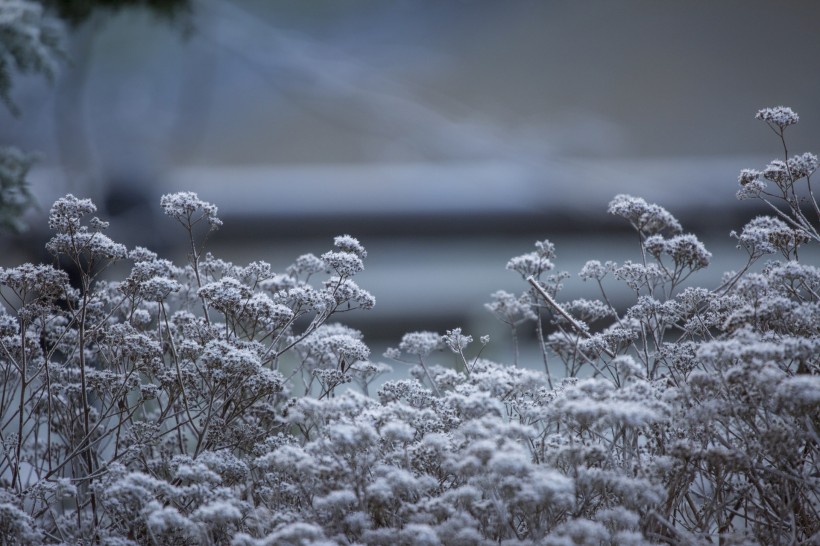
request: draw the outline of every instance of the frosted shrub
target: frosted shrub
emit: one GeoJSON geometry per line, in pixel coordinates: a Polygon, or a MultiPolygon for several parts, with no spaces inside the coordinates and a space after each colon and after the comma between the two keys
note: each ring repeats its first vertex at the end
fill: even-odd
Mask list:
{"type": "MultiPolygon", "coordinates": [[[[92,202],[69,195],[57,201],[50,213],[52,265],[25,265],[0,270],[0,362],[3,453],[0,459],[0,543],[311,545],[597,545],[814,544],[820,539],[818,444],[820,405],[820,268],[799,261],[799,249],[817,242],[818,209],[810,186],[816,159],[787,154],[761,171],[741,171],[739,197],[763,199],[775,216],[755,218],[734,236],[747,261],[713,290],[690,285],[695,274],[709,265],[711,253],[664,208],[627,195],[616,196],[608,209],[635,228],[641,245],[622,263],[589,260],[578,275],[592,286],[589,298],[563,301],[558,251],[549,241],[537,242],[533,251],[511,259],[506,267],[522,277],[522,293],[496,292],[486,308],[509,326],[517,362],[518,332],[534,326],[542,362],[520,367],[481,358],[489,339],[462,330],[408,332],[385,356],[408,375],[378,383],[391,366],[374,360],[361,332],[332,320],[340,311],[369,310],[376,300],[352,278],[364,268],[367,251],[350,235],[335,237],[333,250],[300,256],[281,274],[262,261],[237,266],[208,254],[205,243],[221,225],[216,207],[187,192],[162,197],[162,208],[180,226],[189,246],[188,263],[175,264],[140,246],[129,250],[109,238],[92,202]],[[606,291],[614,284],[625,284],[635,297],[627,308],[614,308],[606,291]],[[131,271],[119,281],[107,271],[115,261],[127,261],[131,271]]],[[[780,136],[799,118],[790,109],[775,108],[757,114],[780,136]]]]}

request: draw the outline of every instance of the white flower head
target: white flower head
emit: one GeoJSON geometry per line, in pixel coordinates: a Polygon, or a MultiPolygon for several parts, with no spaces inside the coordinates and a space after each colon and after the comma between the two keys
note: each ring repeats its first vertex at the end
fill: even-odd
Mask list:
{"type": "Polygon", "coordinates": [[[635,229],[648,235],[656,234],[666,231],[674,233],[680,233],[682,228],[679,222],[665,209],[659,205],[647,203],[644,199],[624,194],[618,194],[609,204],[608,212],[626,219],[635,229]]]}
{"type": "Polygon", "coordinates": [[[349,235],[343,235],[334,237],[334,245],[342,251],[357,255],[361,259],[367,258],[367,252],[357,239],[349,235]]]}
{"type": "Polygon", "coordinates": [[[218,229],[223,223],[217,216],[218,209],[215,205],[199,199],[196,193],[192,192],[179,192],[177,193],[163,195],[161,198],[161,205],[166,215],[173,217],[185,225],[192,225],[202,219],[205,218],[212,230],[218,229]],[[195,213],[199,210],[203,211],[200,217],[195,218],[195,213]]]}
{"type": "Polygon", "coordinates": [[[766,108],[758,111],[755,117],[757,119],[765,121],[780,128],[781,130],[788,126],[799,123],[799,115],[790,108],[782,106],[778,106],[776,107],[766,108]]]}

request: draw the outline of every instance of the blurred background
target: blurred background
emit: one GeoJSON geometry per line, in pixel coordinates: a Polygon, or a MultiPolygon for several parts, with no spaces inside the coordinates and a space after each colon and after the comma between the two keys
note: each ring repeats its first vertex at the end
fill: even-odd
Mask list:
{"type": "MultiPolygon", "coordinates": [[[[330,250],[333,235],[348,233],[360,239],[370,253],[358,283],[377,297],[376,309],[344,316],[373,346],[396,344],[405,330],[464,328],[467,334],[504,336],[504,327],[482,307],[494,290],[523,291],[526,284],[504,266],[510,257],[531,251],[536,240],[549,239],[557,245],[557,268],[571,272],[563,299],[597,296],[575,276],[587,259],[624,261],[639,256],[635,237],[605,211],[614,194],[630,193],[665,206],[716,255],[712,268],[695,276],[694,282],[715,287],[722,271],[742,267],[744,255],[727,235],[761,210],[734,197],[740,168],[759,168],[783,154],[776,136],[753,115],[760,108],[787,104],[801,114],[801,124],[787,130],[794,152],[820,151],[820,5],[816,0],[626,1],[259,0],[119,1],[119,9],[89,7],[95,3],[43,0],[48,13],[64,21],[66,56],[53,83],[32,75],[17,78],[11,94],[21,115],[0,110],[0,143],[42,153],[29,178],[39,207],[28,214],[26,234],[2,236],[2,267],[44,258],[45,216],[52,201],[68,192],[93,199],[111,225],[110,236],[130,247],[139,244],[184,261],[183,234],[158,209],[161,194],[188,189],[218,206],[225,225],[212,240],[211,252],[239,264],[262,258],[281,271],[300,254],[330,250]]],[[[500,341],[489,356],[510,355],[507,341],[500,341]]]]}

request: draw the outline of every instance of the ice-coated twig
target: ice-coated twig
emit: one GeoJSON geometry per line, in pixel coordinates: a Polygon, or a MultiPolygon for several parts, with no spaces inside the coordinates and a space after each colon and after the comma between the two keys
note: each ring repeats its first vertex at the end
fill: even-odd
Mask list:
{"type": "MultiPolygon", "coordinates": [[[[545,300],[549,305],[563,317],[580,333],[586,337],[591,339],[594,337],[585,329],[551,296],[540,286],[533,276],[529,276],[527,280],[545,300]]],[[[615,358],[616,354],[609,349],[604,347],[603,350],[606,354],[612,358],[615,358]]]]}

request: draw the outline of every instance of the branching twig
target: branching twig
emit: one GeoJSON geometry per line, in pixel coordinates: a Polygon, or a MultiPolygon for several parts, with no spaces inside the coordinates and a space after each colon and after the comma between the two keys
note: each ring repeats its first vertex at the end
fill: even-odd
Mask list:
{"type": "MultiPolygon", "coordinates": [[[[545,300],[549,305],[572,325],[574,329],[589,339],[593,339],[594,336],[585,329],[550,295],[540,286],[533,276],[529,276],[527,280],[545,300]]],[[[602,349],[606,354],[612,358],[616,357],[615,353],[603,346],[602,349]]]]}

